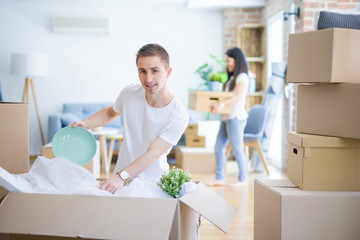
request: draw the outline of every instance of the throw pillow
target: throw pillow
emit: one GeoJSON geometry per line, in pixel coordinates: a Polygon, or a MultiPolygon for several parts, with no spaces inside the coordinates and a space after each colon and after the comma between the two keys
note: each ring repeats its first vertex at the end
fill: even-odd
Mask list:
{"type": "Polygon", "coordinates": [[[317,30],[325,29],[330,28],[339,28],[356,29],[360,29],[360,17],[359,13],[354,14],[346,13],[341,13],[325,11],[320,11],[318,16],[317,25],[317,30]]]}

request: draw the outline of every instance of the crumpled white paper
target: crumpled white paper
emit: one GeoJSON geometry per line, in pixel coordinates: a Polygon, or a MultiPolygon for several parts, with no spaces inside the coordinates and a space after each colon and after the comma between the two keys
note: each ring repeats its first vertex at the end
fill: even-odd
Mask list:
{"type": "MultiPolygon", "coordinates": [[[[99,189],[100,182],[86,169],[79,165],[65,158],[60,158],[48,159],[39,155],[28,173],[20,174],[16,175],[10,174],[1,168],[0,175],[0,184],[4,185],[4,187],[10,186],[9,191],[17,191],[29,193],[67,194],[89,195],[106,196],[129,197],[154,198],[172,198],[157,185],[160,179],[143,179],[137,178],[133,179],[129,185],[125,186],[114,193],[114,195],[109,192],[99,189]]],[[[190,182],[183,184],[180,194],[180,197],[187,193],[195,190],[196,186],[195,182],[190,182]]]]}

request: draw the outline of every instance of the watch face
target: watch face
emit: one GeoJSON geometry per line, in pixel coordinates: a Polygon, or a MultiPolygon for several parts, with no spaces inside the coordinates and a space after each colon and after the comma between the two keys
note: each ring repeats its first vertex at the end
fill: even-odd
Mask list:
{"type": "Polygon", "coordinates": [[[123,171],[120,173],[120,177],[124,180],[127,180],[129,178],[129,174],[125,171],[123,171]]]}

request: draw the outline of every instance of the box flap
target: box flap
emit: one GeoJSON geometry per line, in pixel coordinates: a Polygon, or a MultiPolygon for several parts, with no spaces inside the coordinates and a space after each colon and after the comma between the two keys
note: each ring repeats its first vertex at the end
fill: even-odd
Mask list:
{"type": "Polygon", "coordinates": [[[199,154],[205,154],[203,153],[207,154],[210,153],[214,154],[214,148],[195,147],[178,147],[179,149],[182,153],[198,155],[199,154]]]}
{"type": "Polygon", "coordinates": [[[210,189],[201,183],[198,183],[196,190],[187,194],[180,198],[181,203],[182,202],[203,216],[212,223],[224,232],[228,232],[229,229],[237,212],[237,209],[231,205],[218,195],[210,189]]]}
{"type": "Polygon", "coordinates": [[[287,138],[288,142],[292,143],[295,145],[302,147],[356,147],[360,147],[360,140],[358,139],[344,138],[336,137],[322,136],[320,135],[304,134],[292,132],[287,133],[287,138]]]}
{"type": "Polygon", "coordinates": [[[283,178],[285,179],[255,179],[254,181],[258,182],[264,185],[271,187],[280,187],[293,188],[297,188],[297,187],[292,181],[287,178],[283,178]]]}
{"type": "Polygon", "coordinates": [[[103,239],[168,239],[172,225],[174,214],[178,200],[174,199],[155,199],[89,196],[71,195],[34,194],[18,193],[9,193],[0,206],[0,233],[9,233],[43,235],[103,239]]]}
{"type": "Polygon", "coordinates": [[[224,92],[208,91],[190,91],[189,95],[205,96],[209,96],[226,97],[232,97],[232,93],[230,92],[224,92]]]}

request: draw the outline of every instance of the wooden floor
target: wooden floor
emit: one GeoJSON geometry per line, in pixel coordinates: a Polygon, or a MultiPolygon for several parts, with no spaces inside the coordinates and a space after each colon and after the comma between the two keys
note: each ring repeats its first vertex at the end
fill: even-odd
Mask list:
{"type": "MultiPolygon", "coordinates": [[[[211,187],[217,194],[221,196],[238,209],[238,212],[230,229],[227,234],[224,233],[204,218],[201,219],[200,234],[200,240],[207,240],[248,240],[253,239],[254,207],[254,185],[253,183],[254,179],[258,179],[271,178],[275,179],[282,178],[286,178],[286,174],[282,173],[280,169],[270,166],[269,167],[270,175],[263,173],[249,171],[248,182],[248,186],[240,188],[226,187],[211,187]]],[[[228,161],[226,168],[226,176],[225,178],[226,182],[233,182],[237,180],[238,173],[236,161],[228,161]]],[[[214,179],[214,174],[192,174],[193,180],[205,183],[214,179]]]]}
{"type": "MultiPolygon", "coordinates": [[[[248,186],[244,188],[220,187],[211,187],[215,192],[239,210],[228,233],[226,234],[204,218],[201,218],[200,235],[200,240],[252,240],[254,232],[253,228],[254,218],[254,185],[253,183],[254,179],[260,179],[269,178],[273,179],[286,178],[286,175],[281,170],[270,165],[269,167],[270,175],[263,173],[249,171],[248,180],[248,186]]],[[[238,176],[237,163],[234,161],[229,160],[226,165],[226,171],[225,182],[232,182],[236,181],[238,176]]],[[[192,174],[192,180],[201,182],[205,184],[215,178],[214,174],[192,174]]],[[[114,165],[112,164],[110,173],[113,171],[114,165]]],[[[105,177],[103,173],[101,177],[105,177]]]]}

